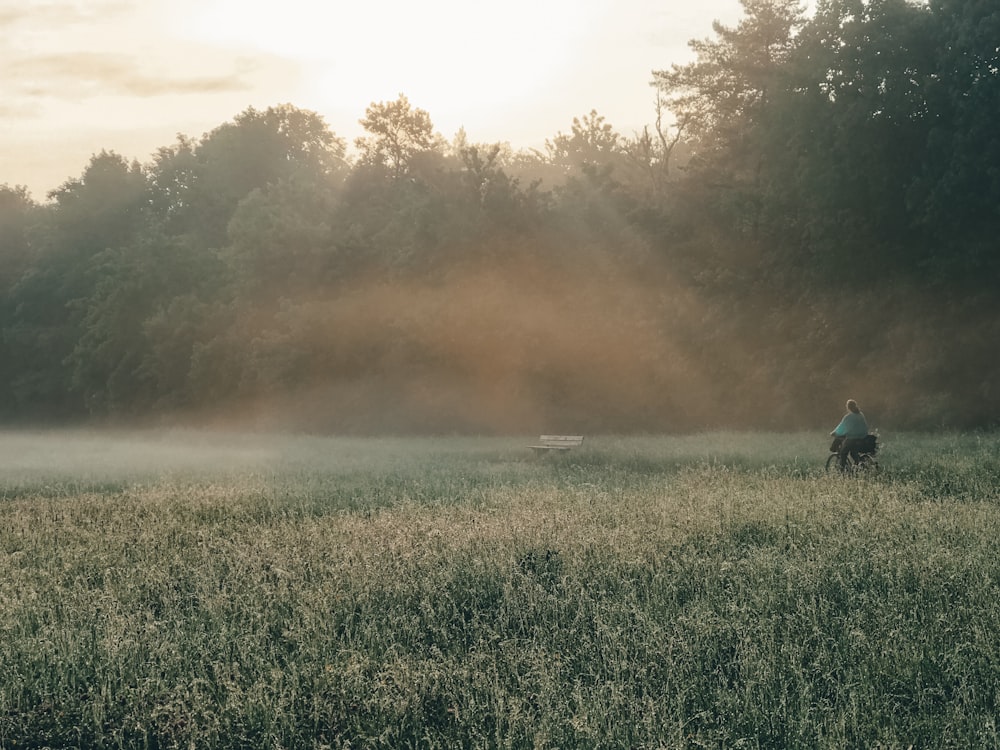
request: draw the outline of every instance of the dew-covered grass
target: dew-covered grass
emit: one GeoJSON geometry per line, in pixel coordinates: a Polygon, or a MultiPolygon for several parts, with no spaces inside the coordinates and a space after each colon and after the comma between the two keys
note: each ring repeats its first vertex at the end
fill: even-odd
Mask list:
{"type": "Polygon", "coordinates": [[[688,436],[592,437],[569,454],[535,457],[523,438],[361,439],[176,433],[7,433],[0,441],[0,747],[215,748],[477,747],[786,748],[1000,747],[1000,437],[989,435],[901,435],[883,439],[882,469],[875,477],[845,478],[824,474],[826,438],[812,434],[709,434],[688,436]]]}

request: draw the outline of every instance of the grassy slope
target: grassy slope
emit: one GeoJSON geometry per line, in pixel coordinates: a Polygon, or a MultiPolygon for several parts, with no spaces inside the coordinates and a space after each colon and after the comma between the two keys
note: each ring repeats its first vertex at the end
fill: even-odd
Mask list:
{"type": "Polygon", "coordinates": [[[580,451],[537,461],[518,440],[378,440],[180,435],[0,435],[0,746],[208,747],[530,747],[997,747],[1000,657],[1000,438],[989,436],[900,436],[886,444],[881,476],[847,481],[822,475],[823,439],[807,435],[707,435],[682,438],[594,438],[580,451]]]}

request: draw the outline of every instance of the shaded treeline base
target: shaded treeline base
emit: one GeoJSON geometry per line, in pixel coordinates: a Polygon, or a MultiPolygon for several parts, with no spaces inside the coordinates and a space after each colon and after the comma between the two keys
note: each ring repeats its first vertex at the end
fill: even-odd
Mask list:
{"type": "MultiPolygon", "coordinates": [[[[309,333],[284,337],[280,346],[301,353],[293,387],[286,391],[239,381],[240,394],[217,408],[182,418],[236,427],[276,428],[360,434],[450,432],[512,434],[558,430],[569,432],[683,431],[712,427],[810,428],[836,421],[848,394],[861,398],[874,427],[981,425],[988,410],[997,408],[979,378],[993,369],[991,329],[988,325],[969,326],[960,315],[935,309],[931,314],[894,321],[893,310],[919,308],[909,293],[874,301],[866,308],[883,326],[838,325],[829,321],[855,318],[838,300],[813,300],[801,310],[774,304],[762,319],[742,318],[739,323],[700,333],[709,314],[704,304],[657,299],[660,291],[633,285],[626,291],[567,277],[554,284],[539,284],[537,276],[506,278],[495,267],[482,276],[453,279],[456,287],[380,284],[377,294],[360,285],[341,300],[309,305],[316,318],[309,333]],[[955,366],[956,343],[967,363],[955,366]],[[392,341],[376,333],[392,329],[392,341]],[[976,356],[984,369],[969,367],[976,356]],[[822,344],[810,351],[810,340],[822,344]],[[656,323],[668,316],[669,326],[656,323]]],[[[263,351],[260,340],[248,347],[261,359],[281,354],[263,351]]]]}
{"type": "Polygon", "coordinates": [[[897,427],[990,426],[1000,421],[1000,297],[1000,210],[1000,140],[993,119],[1000,106],[1000,18],[985,3],[829,2],[806,20],[791,0],[746,3],[745,21],[695,46],[696,62],[654,73],[654,84],[676,123],[623,138],[594,111],[532,153],[439,137],[426,113],[401,98],[369,107],[355,161],[318,115],[288,105],[244,112],[196,141],[182,136],[143,165],[104,152],[39,205],[23,189],[0,186],[0,419],[227,422],[342,432],[668,431],[720,426],[790,428],[830,424],[848,396],[859,400],[873,423],[897,427]]]}

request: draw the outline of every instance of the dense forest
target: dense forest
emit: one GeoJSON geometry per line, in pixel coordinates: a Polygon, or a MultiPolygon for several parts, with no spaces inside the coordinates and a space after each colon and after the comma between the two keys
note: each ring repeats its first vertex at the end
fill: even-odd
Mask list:
{"type": "Polygon", "coordinates": [[[833,427],[847,397],[857,398],[873,423],[884,428],[993,427],[1000,420],[1000,7],[995,0],[822,0],[809,16],[793,0],[743,0],[743,20],[691,43],[694,61],[651,72],[651,125],[626,136],[593,110],[533,151],[471,142],[461,131],[450,142],[435,131],[430,114],[401,97],[369,106],[362,119],[365,135],[349,147],[317,114],[289,105],[243,111],[200,138],[181,136],[142,163],[105,150],[40,203],[22,187],[0,186],[0,419],[7,423],[201,423],[339,432],[673,431],[706,428],[833,427]]]}

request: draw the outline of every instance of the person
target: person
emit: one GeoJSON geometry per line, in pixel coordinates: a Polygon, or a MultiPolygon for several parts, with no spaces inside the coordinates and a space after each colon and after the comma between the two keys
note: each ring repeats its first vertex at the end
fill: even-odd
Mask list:
{"type": "Polygon", "coordinates": [[[834,430],[829,434],[835,438],[834,444],[838,452],[838,462],[841,469],[845,468],[848,455],[853,455],[854,459],[858,460],[860,449],[869,432],[869,428],[866,420],[857,403],[854,399],[849,399],[846,403],[847,412],[834,430]],[[838,446],[836,440],[840,441],[838,446]]]}

